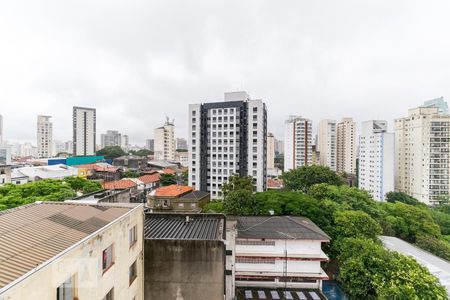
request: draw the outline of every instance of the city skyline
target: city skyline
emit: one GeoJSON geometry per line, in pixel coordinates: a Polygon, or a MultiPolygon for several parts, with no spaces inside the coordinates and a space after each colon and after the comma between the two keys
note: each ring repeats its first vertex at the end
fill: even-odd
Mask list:
{"type": "Polygon", "coordinates": [[[38,4],[30,2],[26,11],[16,3],[4,3],[0,12],[0,36],[9,41],[0,50],[0,86],[5,140],[35,141],[33,131],[29,130],[38,114],[53,115],[54,139],[68,141],[71,137],[71,106],[95,107],[98,112],[98,133],[111,129],[132,133],[129,142],[143,144],[159,124],[159,116],[169,115],[175,119],[179,136],[187,136],[187,104],[221,100],[216,96],[226,91],[246,90],[256,98],[264,98],[269,111],[268,130],[278,137],[282,136],[283,122],[289,114],[300,114],[317,124],[322,119],[339,119],[352,116],[357,123],[371,119],[385,119],[390,123],[408,108],[418,106],[425,100],[450,95],[447,80],[450,76],[449,41],[443,39],[450,22],[446,16],[450,3],[441,1],[432,6],[422,6],[420,1],[396,2],[381,1],[362,7],[351,1],[316,3],[295,3],[286,6],[259,2],[234,2],[219,6],[206,2],[185,3],[178,1],[170,8],[151,2],[123,7],[116,2],[111,2],[106,15],[99,12],[105,8],[97,3],[86,3],[87,9],[81,11],[67,3],[56,5],[45,1],[38,4]],[[115,30],[116,34],[110,36],[104,25],[115,30]],[[17,114],[17,104],[26,109],[17,114]],[[107,17],[121,14],[121,18],[107,17]]]}

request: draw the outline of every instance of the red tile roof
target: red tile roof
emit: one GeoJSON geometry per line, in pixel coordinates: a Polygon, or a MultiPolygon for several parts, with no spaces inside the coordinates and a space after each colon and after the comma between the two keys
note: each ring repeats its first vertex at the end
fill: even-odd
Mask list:
{"type": "Polygon", "coordinates": [[[115,172],[119,169],[118,168],[110,165],[101,165],[94,163],[90,163],[92,164],[85,164],[74,166],[77,168],[84,168],[97,171],[110,172],[115,172]]]}
{"type": "Polygon", "coordinates": [[[141,177],[137,178],[145,184],[156,182],[160,181],[160,174],[158,173],[154,174],[151,174],[140,176],[141,177]]]}
{"type": "Polygon", "coordinates": [[[189,192],[193,191],[193,188],[188,186],[177,185],[173,184],[173,185],[166,186],[158,188],[155,191],[155,196],[160,197],[178,197],[183,195],[189,192]]]}
{"type": "Polygon", "coordinates": [[[135,187],[138,185],[136,183],[128,179],[121,179],[123,180],[112,181],[103,183],[103,188],[106,189],[125,189],[135,187]]]}
{"type": "Polygon", "coordinates": [[[283,187],[283,181],[280,179],[276,179],[268,178],[267,181],[267,188],[269,188],[278,189],[283,187]]]}
{"type": "Polygon", "coordinates": [[[176,173],[173,169],[167,168],[166,168],[162,170],[164,172],[162,173],[169,174],[175,175],[176,173]]]}

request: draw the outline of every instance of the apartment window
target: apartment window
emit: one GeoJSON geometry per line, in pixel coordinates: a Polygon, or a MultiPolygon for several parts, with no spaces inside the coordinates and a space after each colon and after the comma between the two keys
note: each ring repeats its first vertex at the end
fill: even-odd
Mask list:
{"type": "Polygon", "coordinates": [[[257,107],[253,107],[253,112],[257,112],[257,107]]]}
{"type": "Polygon", "coordinates": [[[134,226],[133,227],[129,229],[129,246],[132,247],[137,241],[137,228],[138,227],[134,226]]]}
{"type": "Polygon", "coordinates": [[[129,285],[131,285],[136,278],[137,276],[137,262],[135,261],[129,268],[129,285]]]}
{"type": "Polygon", "coordinates": [[[275,241],[271,241],[253,240],[236,240],[236,244],[239,245],[252,245],[265,246],[275,246],[275,241]]]}
{"type": "Polygon", "coordinates": [[[109,247],[104,250],[103,251],[103,261],[102,265],[103,273],[104,273],[114,264],[113,253],[113,245],[110,245],[109,247]]]}
{"type": "Polygon", "coordinates": [[[63,283],[57,288],[57,300],[73,300],[77,298],[76,279],[76,275],[72,276],[63,283]]]}
{"type": "Polygon", "coordinates": [[[106,297],[103,297],[103,300],[114,300],[114,288],[110,288],[112,289],[104,296],[106,297]]]}
{"type": "Polygon", "coordinates": [[[178,207],[180,208],[184,208],[184,203],[178,203],[178,207]]]}

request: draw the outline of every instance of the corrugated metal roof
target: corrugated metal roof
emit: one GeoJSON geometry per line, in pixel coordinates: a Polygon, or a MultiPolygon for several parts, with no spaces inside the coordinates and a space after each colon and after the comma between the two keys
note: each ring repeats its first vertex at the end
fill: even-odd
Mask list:
{"type": "Polygon", "coordinates": [[[236,290],[236,296],[237,300],[281,300],[287,299],[288,300],[325,300],[327,299],[319,289],[293,288],[270,288],[248,287],[238,287],[236,290]]]}
{"type": "Polygon", "coordinates": [[[44,202],[42,203],[35,203],[0,212],[0,289],[58,254],[111,222],[132,209],[131,205],[127,207],[109,205],[101,206],[71,204],[60,202],[44,202]]]}
{"type": "Polygon", "coordinates": [[[225,219],[223,215],[210,214],[146,214],[144,225],[144,239],[169,239],[192,240],[222,240],[225,222],[225,219]]]}
{"type": "Polygon", "coordinates": [[[252,216],[248,217],[237,217],[237,238],[254,238],[261,239],[259,238],[278,239],[297,239],[320,240],[330,240],[330,237],[309,219],[304,217],[284,216],[252,216]]]}

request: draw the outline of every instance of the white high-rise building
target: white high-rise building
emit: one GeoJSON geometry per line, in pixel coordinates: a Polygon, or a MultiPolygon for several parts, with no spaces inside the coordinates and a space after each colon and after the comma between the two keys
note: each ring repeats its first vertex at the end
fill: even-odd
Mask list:
{"type": "Polygon", "coordinates": [[[337,140],[336,145],[337,147],[336,152],[337,156],[336,161],[336,171],[339,173],[356,174],[356,157],[357,153],[356,130],[356,122],[354,122],[352,118],[343,118],[342,121],[337,124],[337,140]]]}
{"type": "Polygon", "coordinates": [[[229,176],[236,174],[242,176],[251,176],[257,192],[266,190],[267,166],[267,111],[265,103],[261,100],[253,100],[245,91],[225,93],[224,102],[219,102],[199,104],[190,104],[189,109],[189,185],[199,190],[210,192],[213,199],[223,198],[221,188],[223,183],[227,182],[229,176]]]}
{"type": "Polygon", "coordinates": [[[359,140],[359,170],[358,174],[359,184],[359,188],[366,190],[372,195],[375,200],[385,201],[385,194],[394,190],[394,185],[395,181],[394,172],[394,133],[387,133],[387,122],[383,120],[371,120],[362,123],[361,132],[359,140]]]}
{"type": "Polygon", "coordinates": [[[121,145],[120,145],[124,151],[128,151],[130,148],[129,140],[129,136],[127,135],[122,135],[121,141],[121,145]]]}
{"type": "Polygon", "coordinates": [[[50,121],[51,116],[38,115],[37,120],[37,152],[38,158],[47,158],[52,157],[53,153],[53,143],[52,128],[52,124],[50,121]]]}
{"type": "Polygon", "coordinates": [[[73,154],[76,156],[82,156],[95,155],[96,145],[96,109],[91,108],[79,107],[73,107],[73,154]]]}
{"type": "Polygon", "coordinates": [[[174,122],[170,122],[168,118],[165,123],[162,127],[154,129],[154,152],[156,160],[175,160],[175,156],[176,146],[174,131],[174,122]]]}
{"type": "Polygon", "coordinates": [[[117,146],[122,147],[122,136],[120,132],[115,130],[107,130],[106,134],[101,134],[101,147],[102,149],[109,146],[117,146]]]}
{"type": "Polygon", "coordinates": [[[337,146],[337,136],[336,121],[327,119],[319,122],[316,144],[317,146],[317,150],[319,153],[319,161],[320,165],[327,166],[332,170],[336,172],[337,146]]]}
{"type": "Polygon", "coordinates": [[[438,107],[417,107],[419,108],[410,109],[408,117],[400,118],[395,120],[395,167],[396,173],[395,188],[397,191],[404,192],[424,203],[429,204],[434,204],[450,194],[449,174],[450,170],[450,115],[440,113],[438,107]]]}
{"type": "Polygon", "coordinates": [[[274,163],[275,157],[275,138],[273,134],[272,133],[268,133],[267,138],[267,168],[270,169],[274,169],[275,167],[275,161],[274,163]]]}
{"type": "Polygon", "coordinates": [[[0,147],[3,143],[3,117],[0,113],[0,147]]]}
{"type": "Polygon", "coordinates": [[[284,171],[288,171],[299,167],[312,165],[312,121],[300,116],[290,116],[288,120],[285,121],[284,148],[284,171]]]}

